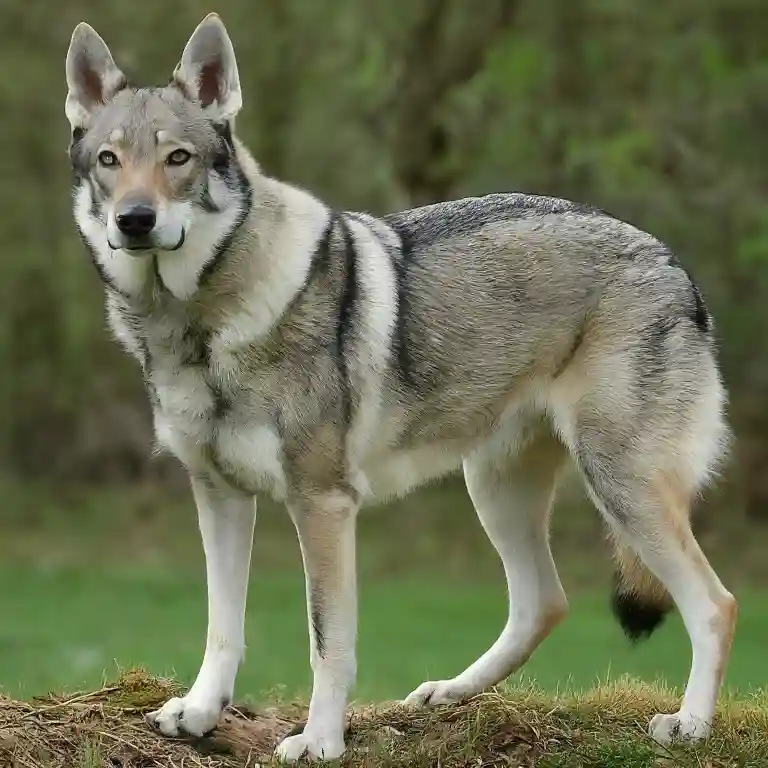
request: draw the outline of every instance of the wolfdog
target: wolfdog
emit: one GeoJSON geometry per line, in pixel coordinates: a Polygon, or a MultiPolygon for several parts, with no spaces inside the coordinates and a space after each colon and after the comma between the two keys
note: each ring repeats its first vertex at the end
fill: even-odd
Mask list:
{"type": "Polygon", "coordinates": [[[173,698],[147,719],[165,735],[208,733],[230,701],[244,646],[244,617],[257,493],[283,501],[297,531],[304,563],[313,689],[306,725],[276,747],[280,759],[335,758],[343,753],[347,702],[356,672],[355,520],[360,505],[390,497],[462,468],[470,498],[506,572],[509,618],[493,646],[455,678],[421,683],[403,702],[412,708],[465,700],[517,671],[566,612],[567,602],[549,548],[548,521],[557,479],[570,456],[614,541],[618,565],[613,607],[630,638],[649,634],[675,604],[681,613],[692,643],[693,665],[679,712],[654,716],[648,730],[660,742],[708,737],[735,627],[737,604],[709,565],[692,534],[688,514],[693,499],[720,463],[729,441],[711,317],[687,272],[658,239],[602,211],[561,199],[513,193],[443,202],[381,217],[332,209],[307,192],[266,176],[233,131],[243,98],[233,46],[220,18],[212,13],[193,32],[168,85],[149,89],[130,86],[101,37],[84,22],[75,27],[66,61],[66,114],[72,129],[70,156],[75,178],[73,218],[104,284],[110,329],[143,369],[158,442],[181,460],[190,477],[206,559],[209,616],[206,648],[198,677],[185,697],[173,698]]]}

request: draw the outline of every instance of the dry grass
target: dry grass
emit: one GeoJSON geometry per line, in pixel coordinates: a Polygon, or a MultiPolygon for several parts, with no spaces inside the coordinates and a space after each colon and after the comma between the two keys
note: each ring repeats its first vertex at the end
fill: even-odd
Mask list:
{"type": "Polygon", "coordinates": [[[269,711],[258,713],[231,707],[213,737],[202,739],[164,739],[146,725],[143,715],[177,693],[177,686],[170,681],[151,677],[138,670],[124,673],[116,682],[97,691],[64,698],[54,696],[29,703],[0,698],[0,765],[16,768],[148,768],[152,766],[205,766],[209,768],[251,765],[270,753],[278,739],[292,727],[292,723],[269,711]]]}
{"type": "MultiPolygon", "coordinates": [[[[654,744],[645,734],[645,724],[655,711],[673,709],[678,697],[660,688],[626,680],[606,685],[586,694],[553,697],[528,688],[485,694],[462,706],[410,714],[395,706],[357,708],[351,717],[348,738],[349,749],[342,765],[374,768],[464,768],[484,766],[543,766],[547,768],[672,768],[679,766],[702,768],[766,768],[768,764],[768,701],[765,697],[723,702],[714,735],[706,747],[666,750],[654,744]]],[[[230,768],[270,764],[273,746],[303,717],[301,706],[282,707],[278,710],[229,709],[213,737],[195,740],[168,740],[157,735],[144,723],[143,714],[177,692],[175,684],[133,670],[99,691],[64,698],[50,697],[29,703],[0,699],[0,765],[16,768],[149,768],[155,766],[230,768]]]]}

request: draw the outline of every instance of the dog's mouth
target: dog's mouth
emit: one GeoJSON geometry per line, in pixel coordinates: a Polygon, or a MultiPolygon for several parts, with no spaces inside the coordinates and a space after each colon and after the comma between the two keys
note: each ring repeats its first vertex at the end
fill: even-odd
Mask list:
{"type": "Polygon", "coordinates": [[[168,250],[174,251],[178,250],[184,245],[186,234],[184,229],[182,229],[179,240],[175,246],[168,250]]]}
{"type": "Polygon", "coordinates": [[[171,247],[160,247],[157,243],[147,239],[138,240],[117,246],[108,241],[108,244],[111,250],[123,250],[133,254],[140,255],[148,251],[155,251],[159,250],[168,251],[177,251],[184,245],[186,237],[186,232],[182,228],[178,242],[171,247]]]}

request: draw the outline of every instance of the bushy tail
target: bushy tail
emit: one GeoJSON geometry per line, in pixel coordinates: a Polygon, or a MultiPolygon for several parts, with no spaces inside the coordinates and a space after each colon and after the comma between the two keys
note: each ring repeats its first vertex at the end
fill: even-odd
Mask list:
{"type": "Polygon", "coordinates": [[[616,568],[616,578],[612,600],[612,609],[627,637],[634,642],[644,639],[650,636],[674,607],[673,600],[663,585],[643,564],[634,551],[617,540],[614,541],[616,568]]]}

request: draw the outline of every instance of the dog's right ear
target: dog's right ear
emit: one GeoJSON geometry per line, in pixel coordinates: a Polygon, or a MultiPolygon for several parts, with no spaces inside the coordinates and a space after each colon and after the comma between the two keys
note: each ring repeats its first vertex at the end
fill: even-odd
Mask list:
{"type": "Polygon", "coordinates": [[[68,92],[65,104],[65,112],[73,131],[78,129],[87,130],[96,111],[126,85],[126,78],[116,65],[106,44],[94,29],[85,22],[80,22],[74,30],[66,58],[66,76],[68,92]]]}

